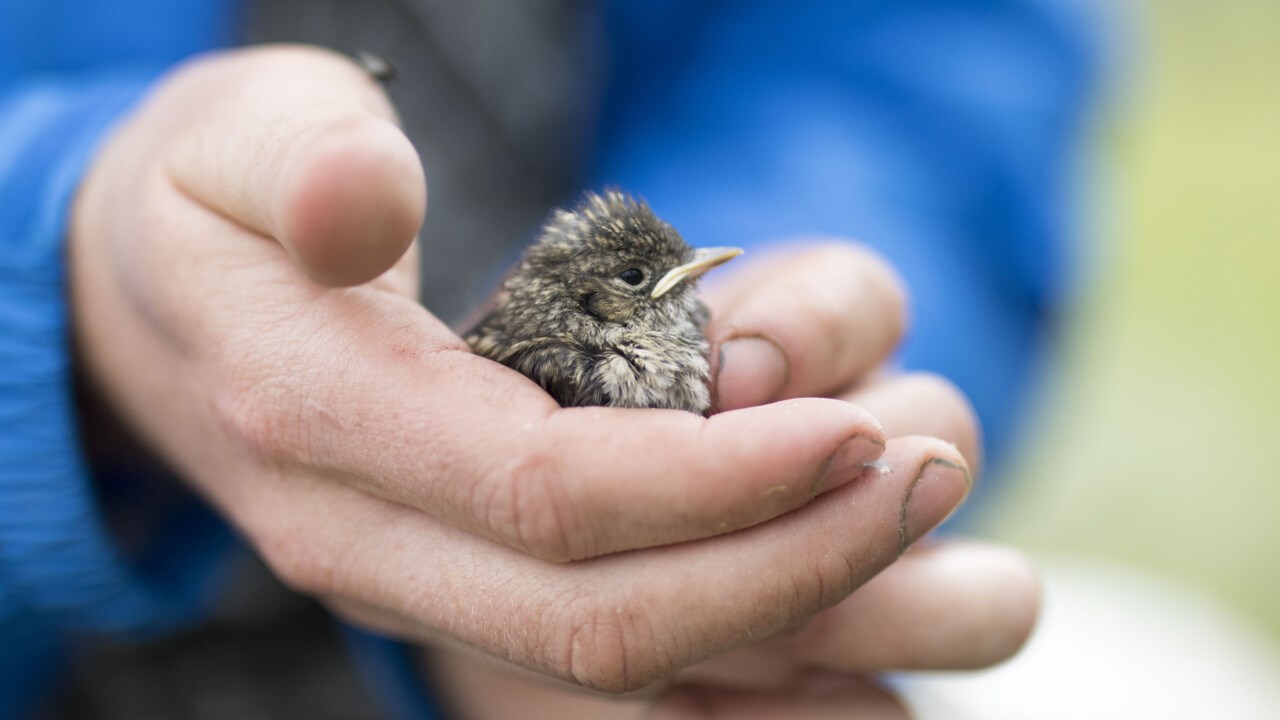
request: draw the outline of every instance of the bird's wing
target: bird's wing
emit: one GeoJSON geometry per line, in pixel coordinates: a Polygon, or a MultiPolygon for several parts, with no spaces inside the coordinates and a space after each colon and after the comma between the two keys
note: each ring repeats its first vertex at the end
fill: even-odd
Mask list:
{"type": "Polygon", "coordinates": [[[563,406],[608,405],[608,398],[600,395],[596,389],[590,387],[589,378],[595,364],[594,356],[579,343],[566,336],[558,337],[542,337],[514,342],[507,346],[502,357],[495,359],[536,381],[563,406]]]}

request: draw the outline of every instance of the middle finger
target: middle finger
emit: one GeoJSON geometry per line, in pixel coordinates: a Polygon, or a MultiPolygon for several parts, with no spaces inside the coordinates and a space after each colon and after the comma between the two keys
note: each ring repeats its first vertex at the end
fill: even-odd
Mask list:
{"type": "Polygon", "coordinates": [[[894,269],[870,251],[850,244],[834,242],[783,255],[773,254],[755,261],[721,283],[709,287],[705,297],[713,315],[707,330],[715,375],[716,410],[725,411],[793,397],[827,395],[848,386],[882,363],[900,341],[906,324],[906,294],[894,269]]]}

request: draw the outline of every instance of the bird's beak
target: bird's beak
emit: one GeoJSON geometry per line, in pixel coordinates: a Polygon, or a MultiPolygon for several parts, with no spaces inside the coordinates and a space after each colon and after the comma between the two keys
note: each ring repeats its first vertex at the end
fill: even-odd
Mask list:
{"type": "Polygon", "coordinates": [[[717,247],[713,248],[703,248],[695,250],[694,258],[689,262],[673,268],[656,283],[651,293],[651,297],[655,299],[660,297],[684,280],[695,278],[743,253],[743,249],[732,247],[717,247]]]}

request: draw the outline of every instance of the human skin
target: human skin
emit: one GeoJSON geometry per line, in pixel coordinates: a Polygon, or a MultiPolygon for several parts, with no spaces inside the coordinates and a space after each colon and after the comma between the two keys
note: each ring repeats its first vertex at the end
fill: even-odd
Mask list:
{"type": "Polygon", "coordinates": [[[893,702],[858,676],[887,667],[970,667],[1004,658],[1022,644],[1034,618],[1038,595],[1030,570],[1013,553],[954,548],[898,557],[963,501],[977,460],[977,429],[966,401],[947,382],[928,376],[885,377],[878,370],[903,333],[905,296],[893,272],[871,253],[834,241],[743,267],[708,294],[719,413],[708,419],[676,411],[559,407],[527,378],[470,353],[454,333],[417,303],[416,235],[427,203],[421,164],[379,88],[343,57],[305,47],[236,50],[198,58],[173,71],[114,132],[95,159],[74,205],[69,246],[75,334],[85,375],[125,423],[237,528],[283,581],[357,624],[477,657],[565,684],[608,693],[645,692],[673,709],[697,692],[731,703],[747,684],[807,718],[806,698],[789,696],[796,683],[758,686],[759,658],[773,659],[792,677],[836,678],[859,689],[849,703],[893,702]],[[984,584],[978,588],[953,566],[967,562],[984,584]],[[877,631],[875,650],[847,639],[877,631]]]}

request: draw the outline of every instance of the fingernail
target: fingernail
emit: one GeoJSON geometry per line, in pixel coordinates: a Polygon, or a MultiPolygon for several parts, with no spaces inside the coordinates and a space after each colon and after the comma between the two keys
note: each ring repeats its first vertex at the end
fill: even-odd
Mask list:
{"type": "Polygon", "coordinates": [[[885,444],[877,437],[865,435],[855,435],[844,442],[831,457],[821,473],[815,485],[813,495],[817,495],[845,484],[865,472],[867,464],[879,457],[885,449],[885,444]]]}
{"type": "Polygon", "coordinates": [[[968,469],[963,463],[943,458],[934,458],[925,463],[914,481],[909,487],[903,502],[899,524],[900,552],[941,523],[961,504],[972,486],[972,479],[968,469]]]}
{"type": "Polygon", "coordinates": [[[758,337],[745,337],[728,341],[720,346],[716,384],[716,408],[722,411],[751,407],[774,401],[778,398],[787,380],[788,364],[785,356],[776,344],[766,339],[758,337]]]}

